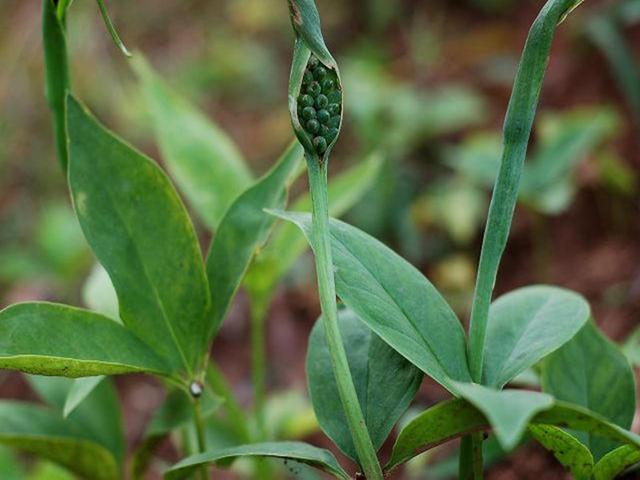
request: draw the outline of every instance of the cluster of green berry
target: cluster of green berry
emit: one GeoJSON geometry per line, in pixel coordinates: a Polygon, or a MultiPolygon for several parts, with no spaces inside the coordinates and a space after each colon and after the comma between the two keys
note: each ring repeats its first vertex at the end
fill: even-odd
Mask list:
{"type": "Polygon", "coordinates": [[[312,55],[305,71],[303,79],[301,92],[298,98],[298,117],[303,128],[312,137],[312,142],[318,154],[323,154],[338,135],[338,129],[341,119],[341,106],[342,96],[335,71],[323,65],[316,57],[312,55]]]}

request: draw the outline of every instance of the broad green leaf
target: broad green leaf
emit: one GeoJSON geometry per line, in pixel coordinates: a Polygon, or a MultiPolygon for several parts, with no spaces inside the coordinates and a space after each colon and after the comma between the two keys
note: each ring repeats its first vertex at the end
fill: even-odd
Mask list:
{"type": "MultiPolygon", "coordinates": [[[[491,429],[490,422],[478,408],[463,399],[453,399],[435,405],[415,417],[401,431],[394,446],[391,458],[384,469],[388,471],[427,450],[452,439],[478,431],[491,429]]],[[[640,436],[612,424],[602,417],[582,407],[556,400],[555,404],[538,413],[531,419],[530,424],[537,425],[548,425],[588,432],[594,435],[619,441],[640,448],[640,436]]],[[[497,398],[501,391],[491,391],[495,406],[507,410],[514,408],[510,400],[517,399],[507,390],[507,395],[497,398]]],[[[520,395],[533,395],[543,399],[539,393],[523,391],[520,395]]],[[[486,407],[491,406],[489,402],[484,402],[486,407]]],[[[478,395],[476,401],[482,400],[478,395]]]]}
{"type": "Polygon", "coordinates": [[[265,208],[282,208],[286,201],[287,189],[302,162],[303,150],[299,143],[296,141],[289,146],[276,165],[251,187],[238,197],[224,215],[212,242],[206,263],[206,270],[208,277],[212,300],[209,336],[215,333],[223,321],[229,306],[256,252],[266,241],[276,219],[264,211],[265,208]]]}
{"type": "Polygon", "coordinates": [[[65,117],[65,95],[70,88],[69,67],[66,36],[62,20],[57,16],[55,0],[42,0],[42,30],[45,66],[46,90],[46,97],[53,115],[53,122],[58,159],[63,168],[67,169],[67,141],[65,117]]]}
{"type": "Polygon", "coordinates": [[[63,409],[63,415],[67,417],[91,394],[106,377],[104,376],[95,376],[93,377],[87,377],[76,379],[70,387],[66,397],[63,409]]]}
{"type": "Polygon", "coordinates": [[[169,362],[173,371],[182,371],[190,374],[202,364],[206,347],[207,313],[210,301],[208,286],[197,238],[184,206],[166,176],[156,164],[109,132],[73,97],[69,96],[67,104],[69,143],[69,182],[75,209],[86,238],[100,262],[109,273],[119,299],[120,316],[126,326],[169,362]]]}
{"type": "MultiPolygon", "coordinates": [[[[85,438],[99,444],[108,449],[120,465],[124,462],[125,444],[122,417],[120,406],[115,388],[112,382],[108,380],[100,384],[89,393],[83,403],[72,413],[66,417],[66,422],[82,430],[85,438]]],[[[74,380],[60,377],[28,376],[29,382],[43,400],[56,410],[60,414],[64,414],[64,405],[70,391],[73,387],[74,380]]]]}
{"type": "Polygon", "coordinates": [[[62,305],[43,303],[26,303],[15,305],[0,311],[0,368],[19,370],[26,373],[72,377],[80,377],[102,375],[112,375],[136,372],[146,372],[162,375],[169,374],[169,366],[149,347],[124,327],[107,318],[95,313],[62,305]]]}
{"type": "MultiPolygon", "coordinates": [[[[345,304],[359,316],[376,334],[408,360],[446,388],[455,392],[454,380],[470,381],[466,358],[466,344],[463,330],[453,311],[431,283],[416,269],[390,249],[375,239],[352,226],[333,219],[330,224],[337,293],[345,304]]],[[[273,213],[298,225],[309,240],[312,236],[311,216],[306,214],[283,212],[273,213]]]]}
{"type": "Polygon", "coordinates": [[[593,472],[595,480],[612,480],[629,468],[640,462],[640,450],[637,446],[625,445],[614,450],[604,455],[596,465],[593,472]]]}
{"type": "Polygon", "coordinates": [[[574,337],[589,318],[590,310],[588,303],[580,295],[564,289],[550,286],[529,286],[511,292],[495,300],[490,308],[486,342],[486,350],[483,377],[483,384],[500,388],[544,357],[557,349],[574,337]]]}
{"type": "Polygon", "coordinates": [[[292,460],[310,465],[326,472],[339,479],[347,480],[351,478],[341,467],[330,452],[301,442],[273,442],[240,446],[194,455],[183,460],[170,468],[165,474],[165,479],[172,480],[186,478],[194,472],[200,465],[214,464],[219,462],[223,463],[238,457],[265,457],[280,458],[286,460],[292,460]]]}
{"type": "Polygon", "coordinates": [[[481,385],[468,383],[468,384],[456,383],[456,389],[459,394],[483,413],[489,421],[502,447],[506,450],[512,450],[520,440],[528,424],[537,413],[552,407],[554,403],[553,397],[543,393],[531,391],[510,389],[502,390],[497,390],[485,387],[481,385]]]}
{"type": "Polygon", "coordinates": [[[529,425],[529,431],[536,440],[554,455],[557,460],[570,472],[575,480],[590,480],[594,466],[594,460],[588,448],[573,436],[559,428],[548,425],[529,425]]]}
{"type": "MultiPolygon", "coordinates": [[[[258,253],[247,274],[245,283],[251,295],[253,302],[266,303],[265,297],[269,297],[279,281],[291,268],[298,258],[304,253],[308,246],[304,236],[295,225],[288,223],[282,223],[275,230],[265,248],[258,253]]],[[[330,215],[340,217],[358,202],[369,189],[379,174],[383,161],[379,152],[375,152],[365,160],[329,179],[328,193],[330,215]]],[[[311,211],[311,205],[310,194],[304,194],[293,203],[293,211],[311,211]]]]}
{"type": "Polygon", "coordinates": [[[106,448],[88,438],[83,429],[63,419],[60,413],[53,410],[18,402],[0,401],[0,443],[45,458],[61,465],[82,477],[98,480],[117,480],[121,478],[121,474],[115,458],[106,448]]]}
{"type": "MultiPolygon", "coordinates": [[[[404,414],[419,388],[422,378],[422,372],[416,368],[379,338],[350,309],[339,310],[339,326],[358,398],[374,448],[379,449],[400,417],[404,414]]],[[[346,455],[355,460],[358,458],[347,424],[334,375],[330,354],[326,341],[322,319],[318,319],[310,335],[306,364],[307,379],[311,398],[316,415],[323,430],[346,455]]]]}
{"type": "Polygon", "coordinates": [[[139,53],[132,64],[139,78],[142,92],[149,108],[158,143],[164,159],[173,177],[184,194],[207,226],[211,229],[216,229],[223,215],[236,197],[248,187],[251,181],[251,174],[242,156],[229,137],[198,110],[170,89],[139,53]]]}
{"type": "MultiPolygon", "coordinates": [[[[627,360],[617,347],[600,333],[591,321],[570,342],[546,359],[543,365],[542,379],[543,389],[559,399],[583,406],[601,415],[608,420],[624,428],[630,428],[635,412],[635,377],[627,360]]],[[[596,461],[619,445],[610,441],[578,433],[578,438],[590,448],[596,461]]]]}

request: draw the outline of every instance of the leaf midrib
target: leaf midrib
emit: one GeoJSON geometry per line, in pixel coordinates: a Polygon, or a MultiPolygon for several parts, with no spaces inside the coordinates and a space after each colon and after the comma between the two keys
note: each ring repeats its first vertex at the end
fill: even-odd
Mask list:
{"type": "MultiPolygon", "coordinates": [[[[156,285],[152,282],[145,263],[143,260],[136,242],[132,241],[130,242],[139,261],[146,280],[149,285],[160,310],[164,322],[171,336],[175,347],[179,354],[189,376],[193,374],[182,347],[178,341],[177,337],[165,310],[164,304],[157,290],[156,285]]],[[[124,219],[116,202],[114,201],[109,183],[108,181],[106,190],[111,204],[116,214],[127,234],[129,239],[134,239],[127,223],[124,219]]],[[[148,159],[143,158],[143,161],[148,162],[148,159]]],[[[162,358],[162,355],[159,351],[158,353],[162,358]]]]}
{"type": "MultiPolygon", "coordinates": [[[[361,262],[358,258],[346,244],[339,239],[337,237],[332,231],[331,236],[344,247],[351,257],[366,270],[369,275],[376,280],[377,283],[392,301],[423,342],[426,346],[430,354],[437,362],[445,377],[449,377],[448,373],[444,368],[440,359],[434,352],[432,347],[423,335],[417,328],[414,322],[407,314],[404,309],[395,299],[381,282],[377,280],[376,276],[373,273],[365,264],[361,262]]],[[[448,378],[439,380],[446,388],[451,390],[448,378]]],[[[407,359],[410,363],[414,364],[411,359],[407,359]]]]}

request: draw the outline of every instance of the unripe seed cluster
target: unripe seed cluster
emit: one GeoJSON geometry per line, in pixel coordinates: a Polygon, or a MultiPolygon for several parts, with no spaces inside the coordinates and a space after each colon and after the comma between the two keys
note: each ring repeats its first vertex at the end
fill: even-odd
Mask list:
{"type": "Polygon", "coordinates": [[[298,117],[303,129],[311,136],[313,145],[318,154],[323,154],[338,135],[338,129],[340,125],[342,96],[335,71],[324,66],[316,57],[312,55],[307,65],[303,78],[301,91],[298,100],[298,117]]]}

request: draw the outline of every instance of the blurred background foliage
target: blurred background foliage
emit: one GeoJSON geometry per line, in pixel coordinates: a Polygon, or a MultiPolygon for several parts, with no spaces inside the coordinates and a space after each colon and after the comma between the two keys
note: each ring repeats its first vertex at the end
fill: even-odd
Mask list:
{"type": "MultiPolygon", "coordinates": [[[[463,315],[469,307],[482,228],[501,151],[500,127],[526,31],[542,2],[530,0],[401,0],[320,0],[319,4],[327,41],[340,62],[344,80],[346,124],[332,160],[333,174],[354,166],[375,152],[383,160],[371,189],[346,218],[381,239],[425,271],[463,315]]],[[[638,177],[640,170],[640,0],[594,1],[587,2],[562,27],[555,43],[522,182],[519,211],[498,291],[531,282],[554,282],[581,291],[592,301],[602,328],[617,341],[626,341],[629,357],[640,363],[640,336],[632,334],[640,316],[640,200],[638,177]]],[[[176,92],[203,111],[238,147],[254,173],[264,173],[292,138],[286,99],[292,40],[285,0],[142,0],[107,2],[122,39],[138,59],[143,56],[176,92]]],[[[99,288],[103,272],[91,268],[94,263],[70,208],[65,180],[57,164],[49,112],[45,101],[39,1],[3,0],[0,28],[0,307],[21,300],[44,299],[84,304],[82,292],[93,308],[103,310],[113,303],[88,292],[99,288]]],[[[76,1],[71,8],[67,27],[74,89],[112,129],[162,163],[145,94],[129,62],[112,44],[93,1],[76,1]]],[[[308,256],[290,272],[269,321],[270,389],[283,391],[271,404],[268,424],[275,437],[303,436],[315,430],[304,395],[303,359],[307,336],[317,311],[308,256]]],[[[245,346],[248,313],[240,298],[221,334],[213,353],[230,375],[240,398],[251,398],[245,346]]],[[[13,375],[3,375],[0,390],[5,397],[27,397],[34,393],[13,375]]],[[[67,478],[45,462],[34,466],[29,473],[3,474],[3,478],[67,478]]],[[[131,417],[148,409],[134,396],[125,401],[125,415],[131,417]]],[[[134,420],[126,429],[129,442],[136,442],[143,425],[134,420]]],[[[439,394],[427,391],[420,398],[426,404],[439,394]]],[[[197,224],[204,242],[208,235],[205,222],[197,224]]],[[[11,454],[0,450],[0,467],[11,454]]]]}

